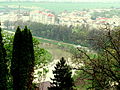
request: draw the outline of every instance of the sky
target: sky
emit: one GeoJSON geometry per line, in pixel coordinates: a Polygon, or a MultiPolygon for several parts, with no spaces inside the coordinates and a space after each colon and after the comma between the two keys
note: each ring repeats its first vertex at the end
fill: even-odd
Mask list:
{"type": "Polygon", "coordinates": [[[73,2],[120,2],[120,0],[0,0],[1,1],[52,1],[63,2],[67,1],[68,3],[68,1],[73,2]]]}

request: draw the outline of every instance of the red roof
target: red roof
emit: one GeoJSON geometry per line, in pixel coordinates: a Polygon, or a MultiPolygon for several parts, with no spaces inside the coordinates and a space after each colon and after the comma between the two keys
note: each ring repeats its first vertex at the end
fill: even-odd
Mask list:
{"type": "Polygon", "coordinates": [[[38,13],[42,13],[42,11],[38,11],[38,13]]]}
{"type": "Polygon", "coordinates": [[[111,18],[97,18],[97,20],[106,20],[111,18]]]}
{"type": "Polygon", "coordinates": [[[48,14],[44,12],[41,14],[46,15],[48,14]]]}
{"type": "Polygon", "coordinates": [[[99,23],[106,23],[106,21],[102,21],[99,23]]]}
{"type": "Polygon", "coordinates": [[[48,16],[53,17],[55,15],[51,14],[48,14],[48,16]]]}
{"type": "Polygon", "coordinates": [[[43,11],[39,11],[37,12],[43,15],[46,15],[50,17],[54,17],[54,14],[42,12],[43,11]]]}

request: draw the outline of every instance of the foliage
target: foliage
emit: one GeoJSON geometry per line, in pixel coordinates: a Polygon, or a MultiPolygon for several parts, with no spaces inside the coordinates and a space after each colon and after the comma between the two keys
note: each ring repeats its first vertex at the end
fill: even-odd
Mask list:
{"type": "Polygon", "coordinates": [[[35,59],[35,69],[36,69],[40,68],[44,66],[49,62],[52,60],[52,56],[48,51],[43,48],[40,48],[40,43],[38,39],[34,38],[33,39],[34,49],[35,53],[34,51],[35,59]]]}
{"type": "Polygon", "coordinates": [[[39,23],[34,23],[36,22],[32,23],[29,25],[30,30],[31,29],[33,33],[33,35],[45,38],[49,38],[50,39],[64,42],[74,44],[80,44],[84,46],[87,46],[88,44],[86,40],[87,38],[88,32],[89,34],[88,28],[89,30],[89,25],[85,25],[74,27],[63,26],[59,25],[60,26],[56,25],[46,25],[39,23]]]}
{"type": "Polygon", "coordinates": [[[120,49],[119,45],[120,41],[120,29],[118,28],[111,31],[109,27],[108,29],[107,26],[104,34],[100,34],[101,38],[96,38],[92,39],[94,40],[95,48],[97,49],[98,47],[97,53],[97,57],[91,59],[87,53],[79,49],[80,52],[84,54],[86,58],[81,60],[84,62],[84,67],[78,68],[78,71],[79,69],[81,73],[79,73],[79,78],[84,81],[86,81],[86,79],[89,86],[89,89],[92,89],[90,88],[97,90],[111,89],[112,88],[116,90],[119,90],[120,88],[120,71],[119,73],[120,69],[120,49]]]}
{"type": "Polygon", "coordinates": [[[10,72],[11,61],[12,57],[12,49],[13,41],[14,33],[9,32],[4,30],[5,31],[2,31],[3,40],[4,46],[5,47],[7,56],[6,55],[7,62],[8,74],[7,83],[7,87],[10,89],[8,90],[12,90],[12,80],[10,72]]]}
{"type": "Polygon", "coordinates": [[[19,27],[18,27],[14,37],[13,46],[13,51],[11,63],[11,73],[13,77],[13,89],[16,90],[30,90],[32,87],[33,76],[34,68],[34,60],[35,62],[34,56],[34,52],[33,45],[32,36],[30,30],[25,27],[25,28],[22,32],[19,27]]]}
{"type": "MultiPolygon", "coordinates": [[[[43,67],[41,65],[43,62],[45,64],[46,62],[46,64],[51,61],[52,56],[51,55],[49,52],[42,48],[40,48],[41,40],[40,40],[35,37],[33,37],[34,52],[35,58],[35,63],[36,67],[35,65],[36,69],[38,65],[39,67],[43,67]]],[[[8,61],[7,63],[8,67],[9,69],[11,65],[12,52],[12,48],[14,36],[14,33],[10,31],[11,32],[7,31],[4,30],[2,33],[3,38],[4,46],[6,50],[7,56],[6,57],[8,61]]]]}
{"type": "Polygon", "coordinates": [[[57,63],[55,67],[55,70],[53,70],[54,78],[55,79],[50,79],[54,82],[52,82],[52,86],[48,89],[51,90],[58,90],[56,89],[61,90],[73,90],[73,86],[74,86],[72,77],[71,76],[72,74],[70,66],[67,65],[65,59],[62,57],[60,61],[60,62],[57,63]]]}
{"type": "Polygon", "coordinates": [[[58,41],[60,41],[73,44],[78,44],[79,46],[79,44],[84,46],[88,46],[88,43],[86,39],[87,39],[87,36],[89,32],[88,28],[89,30],[89,25],[83,25],[75,27],[71,26],[70,27],[66,26],[58,25],[50,25],[34,22],[28,22],[30,21],[22,23],[22,25],[20,24],[18,24],[22,26],[20,27],[22,27],[27,24],[29,25],[27,26],[31,29],[34,36],[46,38],[58,41]]]}
{"type": "Polygon", "coordinates": [[[7,90],[7,78],[8,74],[7,65],[6,52],[6,50],[5,50],[3,41],[1,31],[1,27],[0,29],[0,90],[7,90]]]}
{"type": "MultiPolygon", "coordinates": [[[[3,30],[5,31],[2,31],[3,40],[5,49],[6,49],[7,57],[6,55],[8,70],[8,79],[7,81],[8,85],[7,83],[9,90],[12,90],[12,80],[10,72],[11,63],[12,55],[12,50],[13,44],[14,32],[3,30]]],[[[42,48],[40,48],[40,41],[37,39],[33,37],[34,50],[35,60],[35,69],[41,68],[42,67],[48,63],[49,62],[50,62],[52,57],[50,53],[49,52],[42,48]]]]}
{"type": "Polygon", "coordinates": [[[51,53],[50,53],[46,50],[44,48],[40,48],[40,43],[41,39],[40,42],[38,39],[34,38],[33,39],[34,49],[35,53],[34,51],[35,59],[35,67],[33,68],[37,71],[34,73],[34,80],[37,80],[39,83],[43,77],[45,78],[48,71],[47,67],[43,67],[45,66],[50,62],[52,61],[52,57],[51,53]],[[42,71],[38,69],[42,68],[42,71]]]}

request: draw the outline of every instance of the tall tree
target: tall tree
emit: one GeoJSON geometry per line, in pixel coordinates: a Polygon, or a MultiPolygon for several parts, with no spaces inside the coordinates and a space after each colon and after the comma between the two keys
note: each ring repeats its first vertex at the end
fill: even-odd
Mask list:
{"type": "Polygon", "coordinates": [[[25,28],[22,32],[19,27],[18,27],[14,37],[13,48],[13,52],[11,66],[11,73],[13,77],[13,89],[16,90],[31,90],[32,86],[33,77],[34,67],[34,52],[33,45],[32,36],[30,30],[25,27],[25,28]]]}
{"type": "Polygon", "coordinates": [[[66,64],[66,62],[64,58],[62,57],[60,61],[60,62],[57,63],[55,67],[55,70],[53,71],[54,77],[54,79],[50,79],[54,82],[50,83],[53,85],[48,89],[51,90],[73,90],[73,86],[74,86],[72,77],[71,76],[72,74],[70,66],[66,64]]]}
{"type": "Polygon", "coordinates": [[[13,53],[12,51],[13,55],[12,53],[11,67],[11,72],[13,79],[13,89],[16,90],[17,90],[17,87],[19,90],[19,84],[20,80],[19,76],[20,77],[19,73],[21,72],[19,72],[20,66],[19,62],[21,58],[20,54],[21,56],[21,48],[20,50],[22,40],[21,39],[21,35],[22,37],[21,32],[21,31],[19,27],[18,27],[15,34],[14,38],[13,47],[13,53]]]}
{"type": "Polygon", "coordinates": [[[4,47],[3,41],[1,33],[1,27],[0,30],[0,90],[7,90],[7,70],[8,72],[7,68],[7,64],[5,63],[7,63],[6,56],[6,51],[4,47]]]}

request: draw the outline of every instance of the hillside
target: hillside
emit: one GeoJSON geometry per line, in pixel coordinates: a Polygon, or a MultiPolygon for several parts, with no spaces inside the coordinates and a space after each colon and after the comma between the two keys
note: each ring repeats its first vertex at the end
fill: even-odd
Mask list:
{"type": "Polygon", "coordinates": [[[23,7],[30,7],[32,10],[33,8],[32,7],[38,7],[38,9],[48,9],[57,13],[59,13],[65,10],[70,11],[77,10],[90,9],[105,8],[109,8],[113,7],[118,8],[120,7],[119,4],[120,3],[113,3],[115,4],[111,3],[107,3],[99,2],[101,3],[92,2],[88,2],[74,3],[76,2],[72,3],[60,2],[59,3],[55,2],[0,2],[0,6],[5,6],[4,8],[2,8],[0,7],[0,9],[3,9],[7,7],[6,6],[16,6],[17,7],[18,6],[19,8],[19,5],[23,7]]]}

